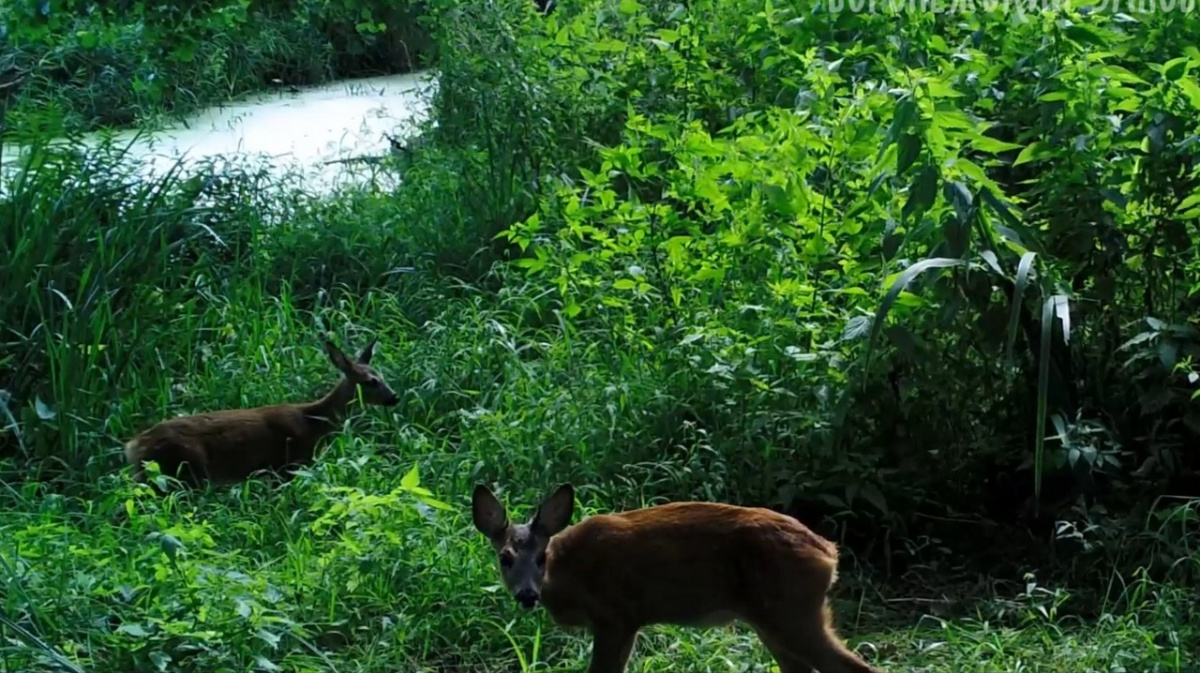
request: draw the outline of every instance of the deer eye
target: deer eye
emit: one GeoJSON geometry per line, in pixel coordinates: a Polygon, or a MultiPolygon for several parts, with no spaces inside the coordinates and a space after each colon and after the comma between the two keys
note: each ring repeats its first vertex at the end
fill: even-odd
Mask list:
{"type": "Polygon", "coordinates": [[[540,567],[544,567],[546,563],[546,554],[544,550],[538,555],[536,563],[540,567]]]}
{"type": "Polygon", "coordinates": [[[509,553],[501,554],[500,559],[501,566],[505,568],[509,568],[513,565],[514,559],[513,554],[509,553]]]}

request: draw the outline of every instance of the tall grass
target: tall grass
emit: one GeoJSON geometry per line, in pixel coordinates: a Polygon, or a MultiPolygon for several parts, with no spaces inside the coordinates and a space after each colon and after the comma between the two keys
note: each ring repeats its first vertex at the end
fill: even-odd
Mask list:
{"type": "MultiPolygon", "coordinates": [[[[1042,91],[963,103],[934,148],[901,122],[919,106],[885,96],[877,82],[908,86],[907,48],[888,40],[868,59],[851,43],[846,61],[801,45],[847,39],[841,32],[719,2],[695,3],[695,15],[656,3],[587,1],[540,18],[522,1],[430,4],[444,69],[428,144],[412,154],[397,193],[362,189],[316,198],[263,171],[222,162],[139,180],[124,147],[37,140],[2,191],[0,223],[0,671],[442,671],[581,670],[588,642],[516,607],[499,586],[490,551],[464,515],[473,483],[491,482],[512,507],[529,506],[555,482],[573,481],[585,514],[688,498],[783,506],[842,544],[842,580],[835,597],[842,632],[883,670],[1187,670],[1198,662],[1196,501],[1146,504],[1126,491],[1152,492],[1148,477],[1118,473],[1109,503],[1144,505],[1115,512],[1082,495],[1056,509],[1081,524],[1022,518],[1025,468],[1003,468],[1039,452],[1062,457],[1057,492],[1109,473],[1080,468],[1079,457],[1117,453],[1087,419],[1069,425],[1052,383],[1071,380],[1072,355],[1117,361],[1121,339],[1095,337],[1104,316],[1062,335],[1042,314],[1060,267],[1094,268],[1049,244],[1032,265],[988,240],[1004,228],[973,220],[1001,184],[938,170],[962,164],[976,116],[1023,121],[1042,91]],[[319,345],[324,336],[353,350],[378,337],[375,365],[403,398],[395,409],[356,408],[316,463],[287,485],[260,481],[156,497],[126,477],[119,445],[136,431],[173,414],[314,398],[337,379],[319,345]],[[915,173],[876,177],[872,156],[902,153],[915,173]],[[1056,438],[1025,422],[1034,407],[1062,428],[1056,438]],[[908,221],[914,193],[929,203],[907,234],[890,217],[908,221]],[[746,54],[765,54],[795,70],[785,77],[746,54]],[[981,229],[978,260],[957,237],[981,229]],[[1021,304],[999,300],[1003,287],[1028,295],[1021,304]],[[805,102],[805,122],[780,100],[805,102]],[[743,105],[759,109],[722,125],[743,105]]],[[[769,660],[745,627],[700,632],[659,627],[642,638],[632,671],[760,671],[769,660]]],[[[1100,57],[1064,40],[1034,51],[1042,37],[1026,28],[1018,43],[928,66],[965,89],[973,63],[995,58],[987,87],[1026,67],[1018,54],[1085,65],[1100,57]]],[[[1109,408],[1132,390],[1167,410],[1189,391],[1146,365],[1135,387],[1095,384],[1109,408]]],[[[1129,342],[1156,363],[1187,352],[1186,331],[1162,329],[1129,342]]],[[[1083,66],[1062,90],[1102,110],[1083,66]]],[[[891,36],[894,24],[869,16],[846,18],[857,34],[891,36]]],[[[1028,179],[1048,189],[1071,178],[1075,157],[1028,179]]],[[[938,44],[921,20],[901,23],[899,43],[938,44]]],[[[1139,261],[1117,263],[1126,314],[1139,261]]],[[[1180,105],[1171,88],[1112,93],[1180,105]]],[[[1096,153],[1079,175],[1130,164],[1096,153]]],[[[1113,216],[1139,236],[1135,205],[1113,216]]],[[[1031,238],[1043,222],[1005,222],[1031,238]]],[[[1140,189],[1123,173],[1109,178],[1132,193],[1140,189]]],[[[1166,440],[1144,451],[1170,457],[1166,440]]],[[[1153,184],[1136,198],[1157,203],[1153,184]]]]}

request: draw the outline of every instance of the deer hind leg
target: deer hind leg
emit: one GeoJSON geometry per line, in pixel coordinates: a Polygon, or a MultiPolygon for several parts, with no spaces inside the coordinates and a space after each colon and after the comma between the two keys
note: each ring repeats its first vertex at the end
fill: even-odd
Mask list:
{"type": "Polygon", "coordinates": [[[620,627],[605,626],[593,628],[593,643],[590,663],[586,673],[624,673],[631,655],[638,631],[620,627]]]}
{"type": "Polygon", "coordinates": [[[797,656],[768,628],[757,625],[753,627],[760,640],[779,666],[780,673],[813,673],[815,669],[803,659],[797,656]]]}
{"type": "Polygon", "coordinates": [[[158,461],[162,473],[168,476],[175,477],[185,484],[196,488],[209,478],[207,456],[201,448],[186,443],[173,443],[163,447],[152,456],[147,458],[158,461]]]}
{"type": "Polygon", "coordinates": [[[813,604],[799,616],[794,616],[773,633],[794,657],[801,658],[822,673],[883,673],[878,669],[874,668],[845,646],[834,630],[832,624],[832,614],[827,602],[823,601],[818,604],[813,604]]]}
{"type": "Polygon", "coordinates": [[[883,673],[869,665],[845,646],[833,628],[832,614],[827,599],[827,592],[836,579],[836,559],[809,558],[783,569],[782,577],[792,579],[772,582],[761,588],[764,595],[771,597],[758,605],[752,621],[761,638],[786,673],[793,669],[800,672],[841,673],[883,673]],[[774,594],[768,593],[767,585],[776,589],[774,594]]]}

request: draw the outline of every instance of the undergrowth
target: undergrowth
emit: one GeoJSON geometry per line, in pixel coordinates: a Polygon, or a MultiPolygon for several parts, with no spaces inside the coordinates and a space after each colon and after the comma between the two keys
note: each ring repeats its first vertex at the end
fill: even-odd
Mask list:
{"type": "MultiPolygon", "coordinates": [[[[584,515],[694,497],[787,510],[841,544],[843,563],[834,602],[840,631],[883,670],[1185,671],[1197,665],[1197,381],[1197,110],[1195,16],[1179,13],[1117,18],[1069,7],[1024,16],[830,14],[712,0],[690,3],[591,0],[563,5],[547,18],[521,0],[479,4],[446,0],[426,4],[423,20],[439,52],[439,82],[423,141],[404,155],[402,187],[305,195],[285,175],[220,163],[138,180],[125,150],[33,133],[0,198],[0,481],[0,670],[166,671],[581,670],[589,641],[519,609],[499,586],[491,554],[465,514],[472,485],[489,482],[512,507],[528,507],[555,482],[575,483],[584,515]],[[122,470],[121,443],[149,424],[178,413],[315,398],[337,379],[319,347],[324,336],[353,351],[378,337],[374,366],[403,397],[395,409],[356,409],[319,460],[298,478],[154,497],[122,470]]],[[[659,628],[644,633],[631,671],[762,671],[770,661],[745,628],[699,631],[659,628]]]]}

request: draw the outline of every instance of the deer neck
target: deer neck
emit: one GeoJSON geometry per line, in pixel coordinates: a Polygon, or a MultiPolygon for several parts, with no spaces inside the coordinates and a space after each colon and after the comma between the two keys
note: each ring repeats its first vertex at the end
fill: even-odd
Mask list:
{"type": "Polygon", "coordinates": [[[319,423],[326,432],[331,431],[342,418],[349,403],[356,395],[356,385],[350,380],[344,378],[319,400],[305,406],[304,415],[310,419],[319,423]]]}

